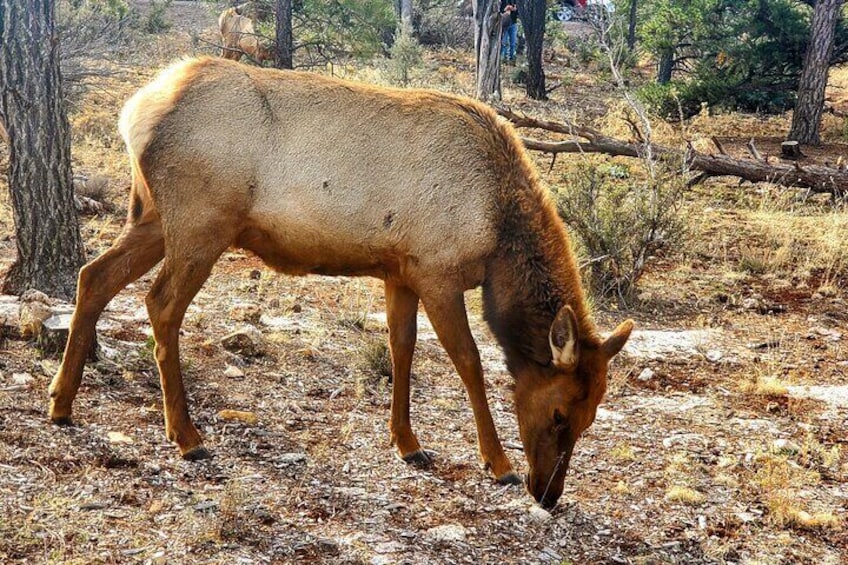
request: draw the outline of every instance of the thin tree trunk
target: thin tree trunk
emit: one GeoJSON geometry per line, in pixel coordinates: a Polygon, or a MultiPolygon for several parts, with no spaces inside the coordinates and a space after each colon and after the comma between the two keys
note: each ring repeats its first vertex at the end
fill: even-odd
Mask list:
{"type": "Polygon", "coordinates": [[[412,0],[400,0],[399,12],[401,24],[405,23],[409,26],[410,30],[412,29],[413,13],[412,0]]]}
{"type": "Polygon", "coordinates": [[[818,145],[820,141],[820,123],[823,110],[829,63],[833,48],[834,34],[843,0],[817,0],[812,21],[810,42],[805,55],[803,68],[799,84],[798,97],[788,138],[806,144],[818,145]]]}
{"type": "Polygon", "coordinates": [[[634,50],[636,42],[637,9],[637,0],[631,0],[630,5],[628,24],[628,28],[627,45],[630,52],[634,50]]]}
{"type": "Polygon", "coordinates": [[[71,168],[69,125],[63,104],[58,41],[55,26],[55,2],[51,0],[0,0],[0,108],[8,133],[10,153],[8,180],[15,223],[17,259],[6,275],[3,291],[18,294],[31,288],[65,299],[74,298],[78,271],[85,259],[74,202],[71,168]]]}
{"type": "Polygon", "coordinates": [[[674,51],[672,47],[662,50],[658,64],[657,84],[666,84],[671,81],[674,62],[674,51]]]}
{"type": "Polygon", "coordinates": [[[276,34],[275,67],[282,69],[293,69],[292,9],[292,0],[276,0],[276,34]]]}
{"type": "Polygon", "coordinates": [[[499,2],[495,0],[473,0],[472,4],[475,23],[475,43],[477,86],[476,97],[483,101],[497,100],[501,98],[500,66],[501,46],[501,20],[499,12],[499,2]]]}
{"type": "Polygon", "coordinates": [[[526,85],[526,93],[531,98],[539,100],[547,100],[544,71],[542,63],[542,54],[544,42],[547,4],[546,0],[519,0],[519,15],[523,26],[526,42],[528,69],[528,79],[526,85]]]}

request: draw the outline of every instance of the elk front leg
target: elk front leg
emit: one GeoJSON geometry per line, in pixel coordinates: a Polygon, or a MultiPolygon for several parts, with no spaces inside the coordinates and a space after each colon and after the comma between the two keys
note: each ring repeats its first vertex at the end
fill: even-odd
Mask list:
{"type": "Polygon", "coordinates": [[[439,339],[456,367],[468,393],[476,423],[480,453],[485,466],[492,471],[498,482],[505,484],[521,484],[521,479],[517,476],[504,452],[493,422],[486,396],[480,356],[469,327],[462,292],[444,294],[422,295],[425,308],[439,339]]]}
{"type": "Polygon", "coordinates": [[[393,380],[392,385],[392,398],[390,427],[391,441],[397,448],[402,459],[408,463],[420,465],[426,465],[431,462],[430,457],[421,447],[411,428],[410,417],[410,375],[417,330],[417,311],[419,298],[411,289],[386,281],[385,288],[393,380]]]}

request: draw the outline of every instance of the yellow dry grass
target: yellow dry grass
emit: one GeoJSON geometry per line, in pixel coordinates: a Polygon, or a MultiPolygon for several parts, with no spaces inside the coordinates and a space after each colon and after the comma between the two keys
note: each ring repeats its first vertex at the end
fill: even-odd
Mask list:
{"type": "Polygon", "coordinates": [[[688,487],[677,485],[673,485],[667,489],[665,496],[665,500],[669,502],[675,502],[690,505],[699,505],[705,502],[706,496],[702,493],[694,489],[688,487]]]}

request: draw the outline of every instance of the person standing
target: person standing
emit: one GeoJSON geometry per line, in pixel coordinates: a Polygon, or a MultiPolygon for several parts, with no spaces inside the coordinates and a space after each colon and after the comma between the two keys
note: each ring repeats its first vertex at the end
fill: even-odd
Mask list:
{"type": "Polygon", "coordinates": [[[517,29],[518,9],[515,0],[501,0],[500,6],[500,10],[502,21],[502,48],[501,52],[502,58],[509,63],[514,63],[516,55],[517,37],[517,29]]]}

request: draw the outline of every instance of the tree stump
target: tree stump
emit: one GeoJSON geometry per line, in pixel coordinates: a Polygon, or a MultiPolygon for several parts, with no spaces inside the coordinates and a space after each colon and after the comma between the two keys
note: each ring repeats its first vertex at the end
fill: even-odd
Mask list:
{"type": "MultiPolygon", "coordinates": [[[[67,342],[69,331],[70,322],[72,314],[68,313],[56,313],[43,322],[39,333],[37,339],[38,346],[42,353],[46,357],[51,357],[60,358],[64,352],[67,342]]],[[[88,360],[93,361],[97,360],[97,341],[95,337],[87,356],[88,360]]]]}
{"type": "Polygon", "coordinates": [[[781,152],[784,159],[796,160],[803,157],[800,148],[800,143],[797,141],[786,141],[781,144],[781,152]]]}

